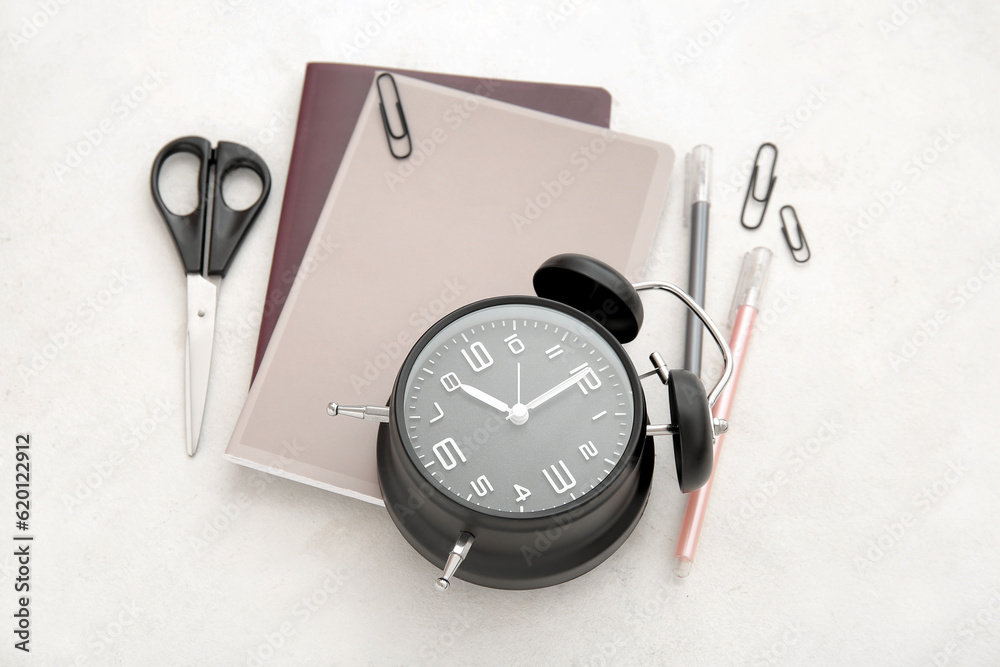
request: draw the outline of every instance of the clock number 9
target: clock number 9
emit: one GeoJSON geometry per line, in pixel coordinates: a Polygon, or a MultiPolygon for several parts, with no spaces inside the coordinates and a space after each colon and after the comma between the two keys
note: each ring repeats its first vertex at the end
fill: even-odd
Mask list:
{"type": "Polygon", "coordinates": [[[447,438],[433,446],[432,450],[440,463],[445,470],[451,470],[457,466],[458,462],[451,450],[453,449],[463,463],[467,461],[465,456],[453,438],[447,438]]]}
{"type": "Polygon", "coordinates": [[[473,371],[478,373],[492,365],[494,361],[482,343],[478,341],[470,345],[470,351],[462,350],[462,354],[470,365],[473,371]],[[470,356],[469,351],[473,354],[470,356]]]}

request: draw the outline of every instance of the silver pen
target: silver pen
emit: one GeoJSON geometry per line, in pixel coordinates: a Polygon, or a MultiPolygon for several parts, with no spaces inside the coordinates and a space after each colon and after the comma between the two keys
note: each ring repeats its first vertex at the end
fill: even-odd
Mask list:
{"type": "MultiPolygon", "coordinates": [[[[710,201],[710,187],[713,149],[707,145],[698,145],[687,155],[686,174],[688,200],[690,204],[690,227],[691,241],[688,292],[700,306],[704,306],[707,259],[708,230],[710,201]]],[[[690,311],[687,318],[684,368],[699,376],[701,367],[703,325],[690,311]]]]}

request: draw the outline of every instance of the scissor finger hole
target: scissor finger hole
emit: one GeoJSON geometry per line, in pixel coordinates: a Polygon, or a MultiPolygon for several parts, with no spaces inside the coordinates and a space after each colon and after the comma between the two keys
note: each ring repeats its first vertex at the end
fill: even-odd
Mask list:
{"type": "Polygon", "coordinates": [[[225,174],[222,183],[222,196],[225,203],[229,208],[239,211],[246,210],[255,204],[261,197],[263,190],[263,184],[259,176],[249,168],[242,167],[231,170],[225,174]]]}
{"type": "Polygon", "coordinates": [[[197,184],[199,179],[200,159],[194,155],[187,153],[177,153],[166,159],[161,168],[157,185],[161,197],[167,209],[175,215],[184,216],[194,211],[198,204],[197,184]]]}

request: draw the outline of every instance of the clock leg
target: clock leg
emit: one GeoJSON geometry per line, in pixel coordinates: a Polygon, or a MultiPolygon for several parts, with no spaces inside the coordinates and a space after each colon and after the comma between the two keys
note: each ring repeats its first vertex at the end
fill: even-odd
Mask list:
{"type": "Polygon", "coordinates": [[[368,421],[373,421],[383,423],[387,423],[390,419],[389,407],[383,406],[353,405],[349,406],[330,403],[327,408],[327,413],[331,416],[347,416],[368,421]]]}
{"type": "Polygon", "coordinates": [[[470,550],[474,540],[474,535],[468,532],[462,531],[459,536],[447,559],[442,576],[437,579],[436,584],[437,591],[446,591],[450,586],[450,580],[455,574],[459,567],[467,556],[470,550]]]}

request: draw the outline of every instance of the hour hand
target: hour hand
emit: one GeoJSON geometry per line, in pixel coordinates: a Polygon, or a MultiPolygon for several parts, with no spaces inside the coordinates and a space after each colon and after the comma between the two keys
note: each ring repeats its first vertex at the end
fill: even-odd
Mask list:
{"type": "Polygon", "coordinates": [[[478,400],[496,409],[506,413],[510,412],[509,406],[505,403],[476,388],[463,383],[459,386],[465,393],[478,400]]]}

